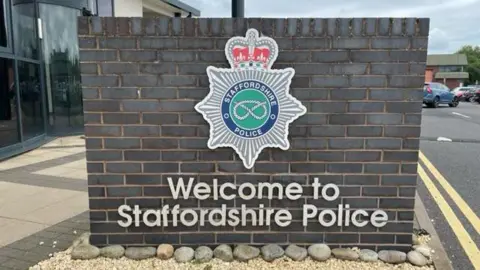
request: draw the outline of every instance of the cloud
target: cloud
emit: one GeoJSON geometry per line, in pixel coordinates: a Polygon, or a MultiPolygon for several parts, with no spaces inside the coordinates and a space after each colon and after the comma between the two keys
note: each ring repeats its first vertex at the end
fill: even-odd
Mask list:
{"type": "Polygon", "coordinates": [[[450,43],[447,33],[440,29],[436,28],[430,30],[429,43],[429,50],[434,51],[441,51],[448,50],[450,43]]]}
{"type": "MultiPolygon", "coordinates": [[[[245,17],[305,17],[309,18],[316,17],[326,18],[337,17],[427,17],[431,19],[430,30],[429,53],[453,53],[465,44],[480,45],[480,18],[479,14],[480,6],[480,0],[344,0],[340,1],[322,0],[245,0],[245,17]]],[[[201,10],[203,17],[231,17],[231,0],[181,0],[201,10]]]]}

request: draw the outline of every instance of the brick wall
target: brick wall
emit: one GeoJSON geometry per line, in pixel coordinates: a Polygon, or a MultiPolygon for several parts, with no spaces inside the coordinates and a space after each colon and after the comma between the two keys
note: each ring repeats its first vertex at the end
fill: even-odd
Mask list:
{"type": "MultiPolygon", "coordinates": [[[[96,244],[153,245],[165,242],[186,245],[229,243],[293,243],[304,244],[324,242],[334,246],[357,246],[381,249],[392,247],[402,249],[411,243],[423,87],[429,24],[429,19],[235,19],[101,18],[79,18],[79,34],[85,119],[92,242],[96,244]],[[290,92],[307,107],[308,113],[294,122],[290,128],[291,150],[267,149],[262,152],[253,169],[245,169],[232,149],[208,150],[207,145],[209,126],[193,106],[208,94],[207,66],[228,67],[223,47],[232,35],[244,36],[247,28],[255,28],[277,41],[280,51],[274,68],[294,67],[296,71],[290,92]],[[250,226],[233,228],[194,227],[140,228],[125,229],[117,225],[117,208],[123,204],[137,204],[149,208],[158,208],[167,203],[200,208],[216,206],[219,202],[192,199],[173,202],[165,178],[175,174],[197,176],[198,181],[210,181],[214,178],[235,183],[267,181],[296,181],[305,185],[318,176],[322,183],[334,183],[340,186],[342,198],[332,204],[306,197],[298,201],[281,200],[261,201],[270,207],[290,209],[297,220],[303,203],[310,202],[326,209],[340,203],[349,203],[352,208],[383,209],[390,215],[388,225],[378,229],[369,225],[363,228],[347,227],[322,228],[316,221],[303,228],[298,221],[285,228],[271,226],[254,229],[250,226]]],[[[253,200],[248,203],[253,206],[262,202],[253,200]]]]}

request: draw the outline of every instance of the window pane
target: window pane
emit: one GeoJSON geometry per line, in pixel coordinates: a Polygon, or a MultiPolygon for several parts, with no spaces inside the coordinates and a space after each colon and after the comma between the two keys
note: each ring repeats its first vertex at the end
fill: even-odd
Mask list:
{"type": "Polygon", "coordinates": [[[35,11],[35,6],[32,2],[27,4],[14,4],[12,8],[12,14],[14,26],[14,40],[15,54],[22,57],[29,58],[38,59],[38,45],[36,24],[35,11]]]}
{"type": "Polygon", "coordinates": [[[440,66],[439,69],[440,72],[461,72],[461,66],[440,66]]]}
{"type": "Polygon", "coordinates": [[[22,121],[24,140],[40,135],[44,133],[44,126],[42,106],[42,98],[39,75],[39,69],[38,65],[26,62],[18,61],[19,86],[21,107],[22,121]]]}
{"type": "Polygon", "coordinates": [[[113,11],[112,0],[97,0],[97,8],[98,16],[105,17],[110,17],[113,15],[113,11]]]}
{"type": "Polygon", "coordinates": [[[0,58],[0,148],[20,142],[19,141],[19,135],[17,117],[17,111],[14,78],[13,60],[0,58]]]}
{"type": "Polygon", "coordinates": [[[7,47],[8,43],[7,42],[7,31],[6,12],[6,1],[2,1],[2,4],[0,4],[0,47],[7,47]]]}
{"type": "Polygon", "coordinates": [[[44,50],[47,106],[50,131],[54,133],[65,133],[79,131],[83,128],[83,112],[80,79],[79,53],[77,35],[77,16],[81,15],[79,10],[71,8],[46,4],[40,4],[40,13],[43,23],[43,30],[44,36],[42,40],[44,50]]]}
{"type": "Polygon", "coordinates": [[[88,10],[90,10],[93,14],[97,14],[96,5],[97,5],[96,2],[98,1],[94,0],[88,0],[88,10]]]}

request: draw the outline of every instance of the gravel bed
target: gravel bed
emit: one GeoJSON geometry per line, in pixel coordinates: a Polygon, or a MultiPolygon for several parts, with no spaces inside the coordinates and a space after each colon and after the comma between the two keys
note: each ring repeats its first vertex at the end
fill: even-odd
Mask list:
{"type": "Polygon", "coordinates": [[[91,260],[72,260],[70,257],[70,250],[56,253],[53,257],[38,264],[30,268],[32,270],[111,270],[134,270],[139,269],[146,270],[151,269],[180,270],[254,270],[272,269],[279,270],[283,269],[288,270],[296,269],[300,270],[305,269],[343,269],[347,270],[358,269],[402,269],[407,270],[411,269],[420,270],[434,270],[433,265],[422,267],[416,267],[408,263],[393,265],[384,263],[379,261],[374,263],[345,261],[332,258],[324,262],[317,262],[308,258],[300,262],[296,262],[286,257],[276,260],[270,263],[258,258],[245,263],[235,261],[230,263],[215,259],[207,263],[188,263],[178,264],[174,259],[162,260],[154,258],[138,261],[128,259],[124,257],[120,259],[116,259],[99,258],[91,260]]]}
{"type": "Polygon", "coordinates": [[[420,235],[419,237],[418,235],[418,240],[420,244],[423,244],[428,245],[429,241],[430,243],[431,237],[430,235],[420,235]]]}

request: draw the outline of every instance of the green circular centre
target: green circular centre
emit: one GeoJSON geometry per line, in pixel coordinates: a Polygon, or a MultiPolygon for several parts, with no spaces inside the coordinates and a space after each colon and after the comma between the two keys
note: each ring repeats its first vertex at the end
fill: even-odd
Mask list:
{"type": "Polygon", "coordinates": [[[270,114],[270,104],[267,98],[264,94],[259,91],[255,89],[245,89],[240,92],[234,96],[231,102],[229,107],[230,115],[235,124],[241,128],[250,130],[259,128],[267,121],[270,114]]]}

